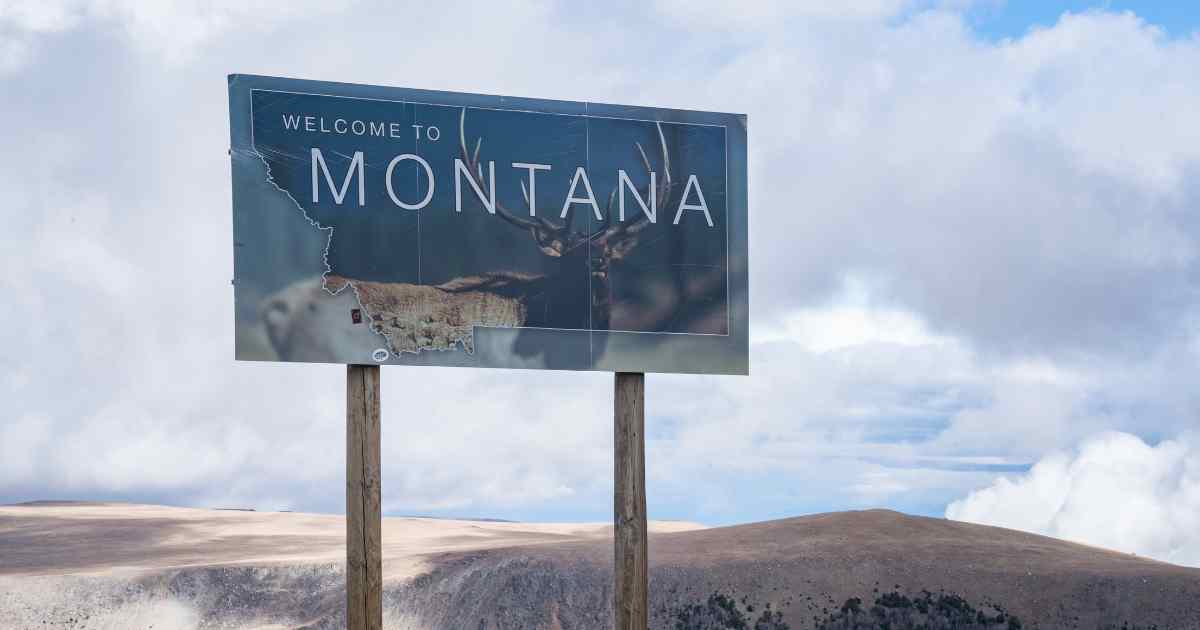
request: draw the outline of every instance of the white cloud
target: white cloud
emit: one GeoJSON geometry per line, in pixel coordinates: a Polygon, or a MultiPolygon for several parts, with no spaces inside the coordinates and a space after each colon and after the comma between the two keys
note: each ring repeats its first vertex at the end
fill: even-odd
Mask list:
{"type": "Polygon", "coordinates": [[[1151,445],[1136,436],[1123,433],[1106,433],[1086,440],[1076,451],[1050,454],[1037,463],[1029,473],[1013,479],[1004,478],[949,505],[946,511],[947,518],[1024,530],[1182,564],[1200,565],[1200,443],[1193,434],[1151,445]]]}
{"type": "Polygon", "coordinates": [[[852,277],[847,278],[842,289],[826,304],[795,309],[775,325],[763,324],[751,331],[754,342],[790,341],[798,343],[808,351],[817,353],[872,344],[891,344],[914,347],[933,344],[954,344],[954,339],[933,333],[918,315],[906,309],[871,303],[870,284],[852,277]]]}
{"type": "Polygon", "coordinates": [[[14,70],[28,60],[30,44],[40,35],[70,31],[85,24],[98,29],[114,28],[137,48],[167,63],[174,64],[189,60],[204,46],[234,30],[263,33],[299,17],[311,17],[342,10],[347,6],[345,2],[330,0],[295,0],[285,3],[265,3],[230,0],[4,0],[0,2],[0,73],[14,70]],[[13,34],[4,39],[6,30],[13,34]]]}
{"type": "Polygon", "coordinates": [[[231,31],[259,33],[277,28],[281,24],[303,17],[310,20],[325,14],[343,11],[348,3],[342,0],[294,0],[284,3],[264,3],[241,0],[173,0],[165,2],[157,0],[94,0],[89,11],[96,17],[112,20],[121,26],[136,45],[153,54],[163,54],[167,62],[178,62],[188,59],[203,46],[231,31]]]}
{"type": "Polygon", "coordinates": [[[32,41],[37,35],[62,31],[68,29],[76,23],[78,15],[68,3],[45,2],[38,0],[0,0],[0,78],[20,70],[29,62],[31,55],[32,41]]]}
{"type": "Polygon", "coordinates": [[[1100,13],[1066,16],[1059,25],[1001,44],[981,42],[952,13],[923,12],[894,28],[879,24],[799,28],[787,44],[771,38],[745,45],[711,80],[713,97],[750,114],[757,177],[751,180],[756,208],[767,198],[772,216],[755,215],[755,307],[780,317],[836,287],[847,271],[868,274],[888,289],[890,300],[920,314],[934,330],[959,333],[1007,354],[1090,351],[1139,353],[1179,324],[1190,307],[1198,229],[1192,208],[1200,195],[1188,175],[1198,168],[1197,120],[1190,110],[1200,99],[1200,85],[1189,72],[1200,60],[1200,43],[1170,40],[1131,16],[1100,13]],[[721,93],[727,85],[769,85],[778,88],[765,95],[752,89],[721,93]]]}
{"type": "Polygon", "coordinates": [[[727,0],[656,0],[655,5],[656,9],[671,19],[691,26],[729,30],[743,30],[749,27],[778,27],[782,21],[797,18],[847,20],[863,20],[887,18],[916,3],[912,0],[856,0],[833,3],[816,0],[762,0],[750,3],[727,0]]]}
{"type": "Polygon", "coordinates": [[[14,30],[38,33],[51,32],[64,30],[75,25],[80,18],[81,3],[77,1],[67,2],[48,0],[2,0],[0,4],[0,26],[5,26],[14,30]]]}

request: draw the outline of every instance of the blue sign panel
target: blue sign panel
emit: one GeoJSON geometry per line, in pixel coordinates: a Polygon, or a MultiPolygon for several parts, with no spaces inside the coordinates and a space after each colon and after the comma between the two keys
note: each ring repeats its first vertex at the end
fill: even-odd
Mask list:
{"type": "Polygon", "coordinates": [[[748,372],[746,117],[741,115],[478,95],[234,75],[230,77],[235,269],[236,357],[251,360],[744,374],[748,372]]]}

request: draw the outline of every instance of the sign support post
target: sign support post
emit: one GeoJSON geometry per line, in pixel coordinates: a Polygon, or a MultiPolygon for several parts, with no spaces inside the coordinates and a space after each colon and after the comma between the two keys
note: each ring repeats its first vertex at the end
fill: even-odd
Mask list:
{"type": "Polygon", "coordinates": [[[346,630],[382,630],[381,498],[380,491],[380,367],[376,365],[347,365],[346,497],[347,501],[346,630]]]}
{"type": "Polygon", "coordinates": [[[648,623],[648,554],[645,474],[644,421],[644,373],[615,373],[614,406],[615,446],[614,507],[614,630],[646,630],[648,623]]]}

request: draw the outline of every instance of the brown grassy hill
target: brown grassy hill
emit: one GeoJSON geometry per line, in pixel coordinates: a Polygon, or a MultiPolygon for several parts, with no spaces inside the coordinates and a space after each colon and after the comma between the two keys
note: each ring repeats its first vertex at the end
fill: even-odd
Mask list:
{"type": "MultiPolygon", "coordinates": [[[[853,627],[839,611],[851,598],[859,598],[866,614],[876,599],[894,591],[910,599],[926,591],[957,595],[974,608],[994,615],[998,608],[1020,619],[1024,628],[1098,628],[1117,627],[1200,628],[1200,571],[1022,532],[879,510],[818,515],[736,526],[651,536],[651,598],[658,628],[674,628],[682,604],[705,601],[713,592],[727,595],[742,607],[755,606],[751,621],[769,604],[790,628],[853,627]]],[[[600,628],[606,626],[612,551],[608,541],[587,541],[444,555],[419,587],[407,589],[400,597],[425,597],[423,614],[435,616],[435,627],[567,627],[600,628]]]]}
{"type": "MultiPolygon", "coordinates": [[[[711,529],[676,523],[659,524],[651,537],[651,605],[654,628],[677,630],[746,630],[958,628],[994,630],[1020,628],[1200,628],[1200,571],[1021,532],[877,510],[810,516],[711,529]]],[[[344,522],[339,516],[218,511],[111,504],[71,504],[0,508],[0,627],[138,627],[145,618],[168,630],[211,628],[336,628],[341,626],[341,539],[344,522]]],[[[537,524],[389,518],[384,527],[386,627],[400,630],[597,629],[610,627],[612,530],[602,524],[537,524]]]]}

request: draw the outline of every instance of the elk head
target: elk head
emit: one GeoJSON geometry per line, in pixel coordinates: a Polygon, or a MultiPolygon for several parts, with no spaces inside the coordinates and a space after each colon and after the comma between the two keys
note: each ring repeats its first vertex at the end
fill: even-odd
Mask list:
{"type": "MultiPolygon", "coordinates": [[[[566,221],[557,221],[541,216],[526,217],[515,214],[497,200],[494,213],[513,227],[527,232],[539,251],[548,258],[556,259],[559,269],[576,269],[582,263],[591,277],[585,285],[566,273],[544,275],[529,283],[527,297],[538,295],[554,302],[589,303],[591,330],[608,330],[612,319],[613,303],[610,275],[614,264],[618,263],[637,247],[640,235],[651,223],[647,215],[641,214],[631,222],[612,222],[613,207],[620,185],[620,181],[608,197],[607,209],[599,226],[590,230],[573,229],[566,221]]],[[[654,207],[666,207],[672,187],[670,156],[661,124],[655,123],[661,154],[662,177],[660,181],[641,143],[634,142],[634,146],[650,181],[644,189],[646,200],[652,195],[654,207]]],[[[466,108],[462,109],[459,124],[459,151],[470,175],[481,190],[485,185],[480,155],[483,137],[476,138],[473,150],[469,150],[465,129],[466,108]]],[[[544,314],[535,308],[529,310],[525,327],[554,327],[544,314]]],[[[527,204],[532,203],[529,186],[521,180],[522,193],[527,204]]],[[[544,312],[554,311],[551,304],[544,312]]]]}

